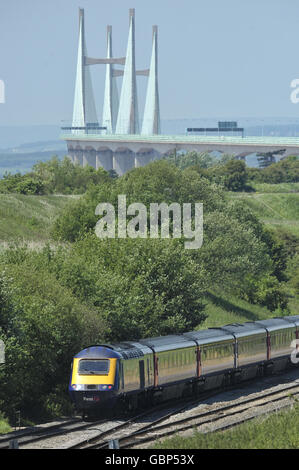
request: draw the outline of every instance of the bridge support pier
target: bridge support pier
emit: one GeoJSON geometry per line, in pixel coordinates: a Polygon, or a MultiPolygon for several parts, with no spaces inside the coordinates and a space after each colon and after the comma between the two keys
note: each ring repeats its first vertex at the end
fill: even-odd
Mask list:
{"type": "Polygon", "coordinates": [[[135,154],[131,151],[127,149],[125,149],[121,151],[116,151],[113,156],[113,168],[120,177],[122,175],[135,166],[135,154]]]}
{"type": "Polygon", "coordinates": [[[96,153],[94,149],[88,149],[84,151],[83,156],[83,167],[88,166],[88,165],[96,169],[96,153]]]}
{"type": "Polygon", "coordinates": [[[96,169],[102,167],[104,170],[109,171],[113,169],[113,154],[111,150],[107,149],[108,150],[101,150],[96,152],[96,169]]]}
{"type": "Polygon", "coordinates": [[[160,154],[153,149],[151,149],[149,150],[144,152],[140,152],[135,154],[135,166],[136,168],[145,166],[146,165],[152,161],[160,158],[160,154]]]}
{"type": "Polygon", "coordinates": [[[81,150],[75,150],[73,160],[74,164],[78,164],[82,166],[83,164],[83,151],[81,150]]]}
{"type": "Polygon", "coordinates": [[[74,160],[75,153],[73,149],[68,149],[68,153],[67,156],[69,159],[73,164],[75,163],[74,160]]]}

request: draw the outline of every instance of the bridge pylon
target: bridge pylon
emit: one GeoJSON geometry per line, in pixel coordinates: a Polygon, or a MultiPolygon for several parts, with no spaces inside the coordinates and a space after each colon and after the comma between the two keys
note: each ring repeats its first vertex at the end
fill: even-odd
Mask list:
{"type": "MultiPolygon", "coordinates": [[[[114,70],[114,66],[111,62],[106,65],[106,70],[105,91],[104,95],[103,116],[102,126],[107,128],[106,133],[109,134],[113,134],[115,131],[119,102],[118,92],[116,80],[116,75],[114,70]]],[[[110,24],[107,28],[107,59],[113,58],[112,49],[112,27],[110,24]]]]}
{"type": "Polygon", "coordinates": [[[149,135],[160,134],[161,131],[160,126],[160,114],[159,101],[158,78],[158,27],[153,25],[152,48],[152,52],[149,76],[148,81],[147,91],[144,114],[142,129],[141,134],[145,134],[149,135]]]}
{"type": "MultiPolygon", "coordinates": [[[[75,89],[73,113],[72,123],[72,127],[88,127],[89,125],[98,126],[98,122],[94,98],[90,72],[89,67],[86,63],[87,51],[85,39],[84,16],[84,9],[79,8],[79,40],[77,61],[77,65],[75,89]]],[[[78,133],[78,130],[73,130],[72,133],[78,133]]]]}
{"type": "Polygon", "coordinates": [[[115,134],[139,134],[139,118],[137,96],[136,69],[135,62],[135,9],[129,9],[129,33],[125,65],[120,99],[119,108],[115,134]]]}

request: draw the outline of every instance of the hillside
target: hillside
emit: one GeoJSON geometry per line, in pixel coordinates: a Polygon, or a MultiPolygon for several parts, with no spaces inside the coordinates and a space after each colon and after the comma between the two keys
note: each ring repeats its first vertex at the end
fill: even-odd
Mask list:
{"type": "Polygon", "coordinates": [[[39,242],[47,242],[50,238],[49,232],[55,218],[59,212],[67,203],[71,197],[79,197],[77,196],[56,195],[40,196],[35,196],[16,194],[0,194],[0,247],[10,242],[19,241],[33,243],[35,245],[39,242]]]}
{"type": "MultiPolygon", "coordinates": [[[[279,238],[282,238],[287,245],[289,250],[299,250],[299,183],[284,183],[280,184],[254,184],[256,193],[229,193],[232,198],[241,198],[266,226],[275,230],[279,238]]],[[[294,315],[299,314],[299,295],[287,284],[289,296],[289,307],[294,315]]]]}
{"type": "Polygon", "coordinates": [[[289,192],[287,192],[289,182],[282,185],[260,185],[260,187],[267,186],[266,188],[267,192],[241,193],[231,193],[231,197],[241,198],[265,224],[276,229],[279,228],[296,236],[299,237],[299,192],[291,192],[292,186],[289,186],[289,192]],[[271,188],[268,187],[282,186],[281,192],[278,192],[280,188],[274,188],[276,192],[268,192],[271,188]]]}

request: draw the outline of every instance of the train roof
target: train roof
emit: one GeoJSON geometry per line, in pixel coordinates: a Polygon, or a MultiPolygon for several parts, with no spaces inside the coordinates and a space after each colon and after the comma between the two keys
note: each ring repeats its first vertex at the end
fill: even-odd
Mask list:
{"type": "Polygon", "coordinates": [[[256,321],[255,323],[265,327],[268,331],[273,331],[281,329],[291,328],[295,328],[295,323],[290,321],[288,321],[282,318],[273,318],[269,319],[256,321]]]}
{"type": "Polygon", "coordinates": [[[93,345],[95,346],[90,346],[82,350],[73,357],[78,358],[101,359],[106,358],[119,358],[120,356],[118,352],[112,351],[108,349],[110,347],[107,345],[93,345]]]}
{"type": "Polygon", "coordinates": [[[299,315],[293,315],[289,316],[284,316],[283,319],[290,322],[296,324],[294,325],[299,326],[299,315]]]}
{"type": "Polygon", "coordinates": [[[239,323],[237,323],[229,324],[222,327],[220,329],[228,332],[231,333],[237,338],[254,335],[257,334],[262,333],[266,334],[266,331],[264,327],[256,322],[247,322],[243,324],[239,323]]]}
{"type": "Polygon", "coordinates": [[[211,329],[201,330],[197,330],[185,333],[184,332],[184,336],[195,341],[199,344],[207,344],[215,341],[225,341],[234,340],[234,338],[232,334],[227,331],[224,331],[219,328],[209,328],[211,329]]]}
{"type": "Polygon", "coordinates": [[[152,350],[145,346],[136,342],[123,342],[121,343],[117,343],[105,344],[90,346],[84,349],[77,354],[74,358],[88,358],[92,359],[109,358],[121,358],[126,359],[133,358],[142,357],[146,354],[151,354],[152,350]]]}
{"type": "Polygon", "coordinates": [[[156,337],[152,338],[148,338],[140,340],[139,343],[145,345],[149,347],[156,352],[159,352],[177,349],[192,347],[197,346],[193,340],[186,338],[182,335],[167,335],[169,336],[156,337]]]}
{"type": "Polygon", "coordinates": [[[116,343],[113,343],[106,346],[113,350],[117,352],[123,359],[126,359],[142,357],[146,354],[151,354],[152,350],[145,345],[138,342],[130,341],[126,342],[116,343]]]}

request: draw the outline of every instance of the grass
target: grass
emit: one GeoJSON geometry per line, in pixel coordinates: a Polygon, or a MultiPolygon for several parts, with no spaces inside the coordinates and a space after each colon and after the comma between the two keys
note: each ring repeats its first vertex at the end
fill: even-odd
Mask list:
{"type": "Polygon", "coordinates": [[[205,312],[209,317],[200,325],[200,329],[205,329],[215,327],[219,327],[229,323],[243,323],[247,321],[255,321],[273,317],[276,314],[266,308],[259,305],[253,305],[244,300],[222,292],[207,292],[205,299],[206,305],[205,312]]]}
{"type": "Polygon", "coordinates": [[[231,198],[239,198],[245,202],[259,218],[263,222],[267,225],[275,229],[282,229],[299,238],[299,193],[282,192],[264,193],[243,193],[230,193],[231,198]]]}
{"type": "Polygon", "coordinates": [[[4,245],[9,242],[20,241],[29,241],[36,244],[48,241],[50,237],[49,235],[51,227],[60,210],[65,206],[71,196],[66,196],[62,195],[58,196],[54,195],[44,196],[32,196],[17,194],[0,194],[0,243],[4,245]]]}
{"type": "Polygon", "coordinates": [[[295,183],[282,183],[276,184],[262,183],[258,183],[250,182],[250,185],[254,188],[256,192],[267,193],[299,193],[299,182],[295,183]]]}
{"type": "Polygon", "coordinates": [[[188,437],[183,437],[177,436],[163,441],[159,441],[154,445],[154,449],[299,449],[299,407],[297,403],[291,410],[276,412],[266,417],[260,417],[246,423],[242,424],[231,430],[214,432],[208,434],[204,434],[194,431],[192,436],[188,437]]]}
{"type": "Polygon", "coordinates": [[[12,431],[12,429],[10,425],[9,425],[7,420],[0,415],[0,434],[4,434],[12,431]]]}

